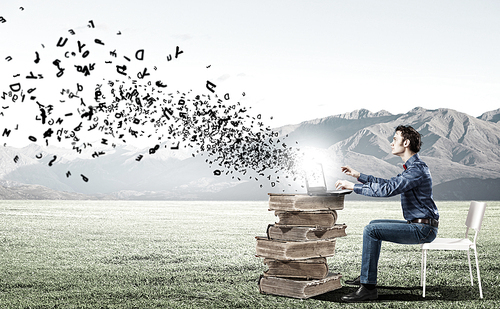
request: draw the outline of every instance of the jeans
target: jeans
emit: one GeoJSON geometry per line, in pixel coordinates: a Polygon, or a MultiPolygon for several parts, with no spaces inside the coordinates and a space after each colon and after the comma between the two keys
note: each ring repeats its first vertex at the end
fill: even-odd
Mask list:
{"type": "Polygon", "coordinates": [[[363,233],[363,243],[362,260],[360,282],[364,284],[377,284],[377,269],[381,246],[382,241],[388,241],[400,244],[418,244],[432,242],[437,236],[438,229],[427,224],[417,223],[407,223],[407,221],[382,219],[382,220],[372,220],[369,225],[365,226],[363,233]]]}

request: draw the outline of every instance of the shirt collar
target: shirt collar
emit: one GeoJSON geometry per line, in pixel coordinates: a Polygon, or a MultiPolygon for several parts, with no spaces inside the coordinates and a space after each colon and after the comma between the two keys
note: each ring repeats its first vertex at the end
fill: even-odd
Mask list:
{"type": "Polygon", "coordinates": [[[420,159],[418,153],[416,153],[416,154],[409,158],[403,165],[403,166],[405,170],[409,167],[416,161],[420,159]]]}

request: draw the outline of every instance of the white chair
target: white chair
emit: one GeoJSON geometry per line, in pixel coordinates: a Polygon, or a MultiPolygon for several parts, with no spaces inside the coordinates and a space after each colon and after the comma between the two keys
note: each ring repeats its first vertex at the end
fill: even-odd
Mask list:
{"type": "Polygon", "coordinates": [[[480,294],[480,298],[483,298],[479,267],[478,264],[478,259],[476,247],[476,242],[478,234],[480,230],[484,215],[486,206],[487,203],[472,201],[470,205],[467,218],[465,223],[466,227],[465,237],[463,239],[455,238],[436,238],[433,242],[421,244],[422,252],[421,277],[421,284],[423,288],[423,297],[425,297],[426,279],[427,250],[467,250],[468,263],[471,281],[471,285],[473,286],[473,281],[472,272],[469,249],[474,249],[477,272],[478,282],[480,294]],[[475,234],[472,242],[469,238],[469,229],[475,229],[475,234]]]}

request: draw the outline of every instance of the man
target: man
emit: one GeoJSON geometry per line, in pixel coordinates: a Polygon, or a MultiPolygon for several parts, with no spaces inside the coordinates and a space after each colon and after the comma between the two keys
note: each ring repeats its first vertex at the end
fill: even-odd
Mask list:
{"type": "Polygon", "coordinates": [[[421,136],[412,126],[397,126],[391,145],[392,154],[399,156],[405,162],[403,166],[405,170],[400,174],[390,179],[382,179],[361,173],[348,166],[340,167],[345,174],[356,178],[362,184],[357,184],[344,180],[336,181],[336,189],[350,189],[359,194],[376,197],[388,197],[401,194],[401,205],[405,221],[401,220],[373,220],[363,229],[363,242],[361,274],[358,278],[345,283],[360,285],[358,290],[342,297],[343,301],[352,302],[374,300],[378,298],[378,293],[376,288],[377,278],[377,269],[382,240],[402,244],[419,244],[433,241],[437,235],[439,215],[437,208],[432,198],[432,179],[428,167],[420,158],[418,154],[421,146],[421,136]]]}

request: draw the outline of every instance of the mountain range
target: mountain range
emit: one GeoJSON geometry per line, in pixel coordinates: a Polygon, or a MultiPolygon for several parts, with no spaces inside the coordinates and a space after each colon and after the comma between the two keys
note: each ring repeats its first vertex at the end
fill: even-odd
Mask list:
{"type": "MultiPolygon", "coordinates": [[[[390,145],[396,127],[401,124],[412,126],[421,133],[423,143],[420,155],[430,168],[433,177],[434,199],[439,200],[500,200],[500,128],[500,108],[475,117],[450,109],[440,109],[430,110],[418,107],[403,114],[394,115],[386,111],[371,112],[365,109],[304,122],[273,129],[290,144],[298,145],[304,160],[322,163],[328,188],[333,188],[336,179],[347,179],[340,171],[340,166],[348,165],[361,172],[384,178],[389,178],[401,172],[403,163],[400,158],[392,155],[390,145]]],[[[47,147],[32,144],[24,148],[0,147],[0,199],[124,199],[147,200],[266,200],[268,193],[305,193],[303,178],[297,177],[286,178],[286,174],[279,174],[281,181],[275,185],[251,176],[215,175],[202,153],[194,156],[189,149],[159,151],[153,155],[148,155],[147,150],[125,145],[119,145],[111,149],[102,149],[102,154],[97,157],[79,155],[73,150],[51,146],[47,147]]],[[[346,199],[368,199],[351,193],[346,199]]],[[[99,147],[93,147],[91,153],[100,152],[99,147]]]]}

